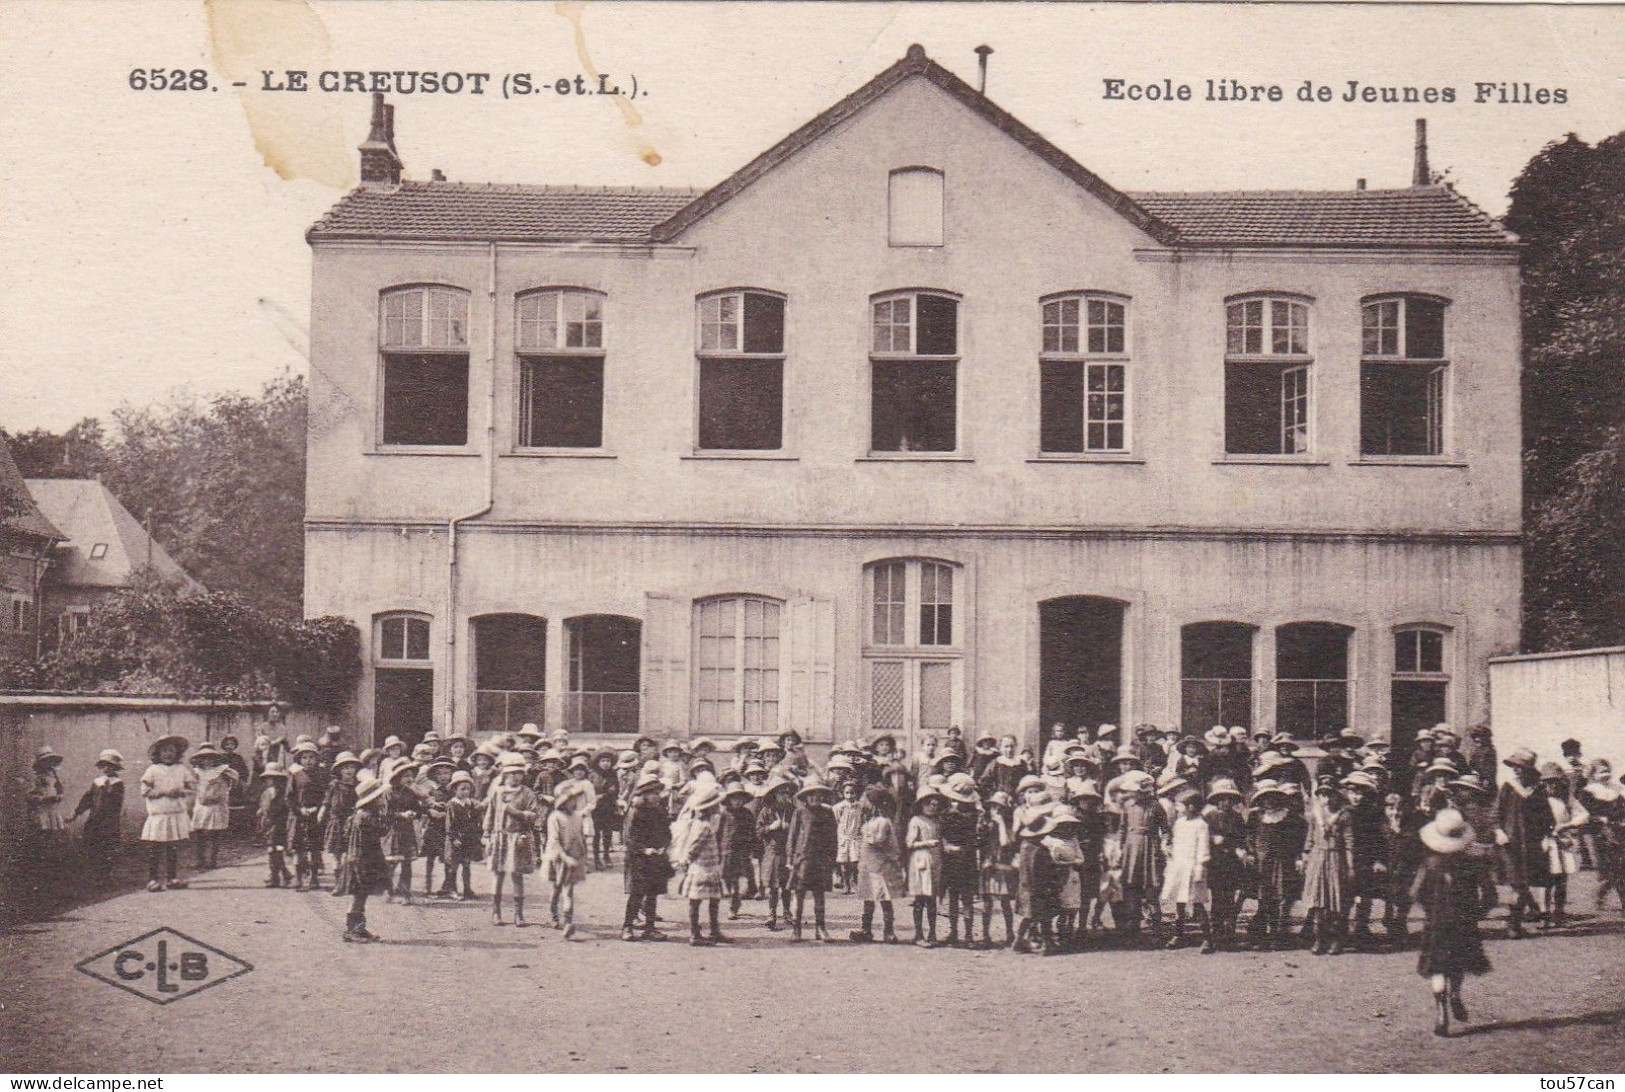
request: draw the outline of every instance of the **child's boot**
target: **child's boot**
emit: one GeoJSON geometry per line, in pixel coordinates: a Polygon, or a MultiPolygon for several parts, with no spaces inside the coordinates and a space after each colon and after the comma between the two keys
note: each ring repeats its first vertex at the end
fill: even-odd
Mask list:
{"type": "Polygon", "coordinates": [[[1343,918],[1338,918],[1331,925],[1331,938],[1327,954],[1334,956],[1342,954],[1345,943],[1345,935],[1347,928],[1347,921],[1343,918]]]}
{"type": "Polygon", "coordinates": [[[514,924],[516,928],[524,928],[528,924],[524,917],[524,899],[516,895],[513,901],[514,911],[514,924]]]}
{"type": "Polygon", "coordinates": [[[502,902],[500,894],[493,897],[492,912],[492,924],[498,926],[506,925],[502,915],[502,902]]]}

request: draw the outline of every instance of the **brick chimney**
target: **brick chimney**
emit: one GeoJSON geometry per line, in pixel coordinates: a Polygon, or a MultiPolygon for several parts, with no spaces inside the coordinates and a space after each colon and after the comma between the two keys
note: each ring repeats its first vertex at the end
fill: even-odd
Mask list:
{"type": "Polygon", "coordinates": [[[1432,181],[1428,158],[1426,119],[1415,119],[1415,140],[1413,178],[1412,187],[1430,186],[1432,181]]]}
{"type": "Polygon", "coordinates": [[[373,92],[371,127],[368,137],[360,146],[360,179],[362,187],[377,187],[400,185],[402,170],[402,163],[394,145],[394,107],[386,103],[382,92],[373,92]]]}

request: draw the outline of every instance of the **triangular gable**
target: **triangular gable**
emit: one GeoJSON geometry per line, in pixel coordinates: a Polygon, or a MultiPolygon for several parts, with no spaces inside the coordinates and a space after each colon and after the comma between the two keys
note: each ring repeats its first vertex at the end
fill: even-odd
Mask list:
{"type": "Polygon", "coordinates": [[[780,164],[789,159],[911,77],[923,77],[1056,168],[1060,172],[1154,238],[1168,245],[1176,241],[1177,231],[1081,165],[1055,145],[926,55],[922,45],[910,45],[905,56],[860,88],[807,123],[654,228],[651,234],[655,242],[670,242],[780,164]]]}

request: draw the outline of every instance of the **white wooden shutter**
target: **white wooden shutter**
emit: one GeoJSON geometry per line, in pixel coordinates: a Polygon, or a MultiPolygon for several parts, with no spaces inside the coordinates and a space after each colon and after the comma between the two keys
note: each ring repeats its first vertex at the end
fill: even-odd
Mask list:
{"type": "Polygon", "coordinates": [[[685,738],[689,737],[689,676],[691,605],[689,599],[647,592],[642,639],[643,672],[642,733],[658,740],[670,737],[685,738]]]}
{"type": "Polygon", "coordinates": [[[799,596],[789,602],[788,649],[789,676],[787,724],[809,742],[834,742],[834,677],[835,614],[833,600],[799,596]]]}

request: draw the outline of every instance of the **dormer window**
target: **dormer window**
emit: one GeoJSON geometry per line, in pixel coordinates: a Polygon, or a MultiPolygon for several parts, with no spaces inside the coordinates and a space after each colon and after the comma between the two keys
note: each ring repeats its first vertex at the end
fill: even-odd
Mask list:
{"type": "Polygon", "coordinates": [[[940,246],[944,244],[944,177],[941,171],[928,167],[908,167],[891,172],[889,183],[889,241],[891,246],[940,246]]]}

